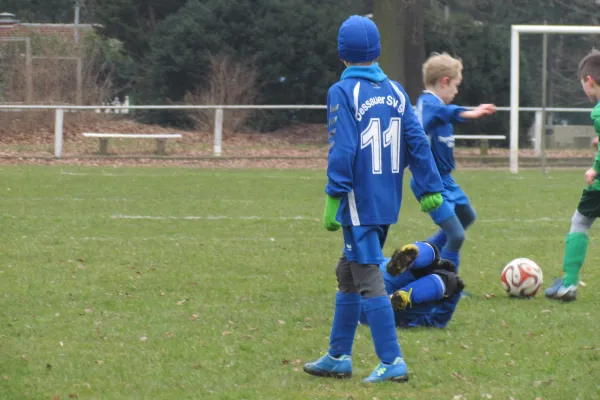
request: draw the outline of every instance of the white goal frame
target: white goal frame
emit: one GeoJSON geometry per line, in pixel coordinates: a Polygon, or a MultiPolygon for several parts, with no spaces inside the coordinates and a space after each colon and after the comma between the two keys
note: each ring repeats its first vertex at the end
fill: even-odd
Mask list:
{"type": "MultiPolygon", "coordinates": [[[[519,150],[519,82],[520,50],[520,34],[524,33],[535,34],[600,34],[600,26],[548,25],[511,25],[511,65],[510,108],[510,169],[512,173],[518,173],[519,168],[518,164],[519,150]]],[[[543,125],[542,130],[542,136],[546,133],[543,125]]],[[[544,120],[541,124],[545,124],[544,120]]]]}

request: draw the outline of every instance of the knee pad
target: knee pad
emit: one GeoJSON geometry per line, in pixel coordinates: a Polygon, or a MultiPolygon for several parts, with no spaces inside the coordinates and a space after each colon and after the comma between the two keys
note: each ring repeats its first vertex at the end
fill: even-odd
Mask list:
{"type": "Polygon", "coordinates": [[[447,234],[447,240],[445,248],[453,249],[457,249],[451,251],[456,251],[461,248],[462,245],[465,239],[465,233],[464,229],[460,229],[462,230],[457,230],[451,233],[452,234],[447,234]]]}
{"type": "Polygon", "coordinates": [[[464,289],[465,285],[461,278],[455,273],[445,270],[435,270],[433,273],[439,277],[444,282],[445,288],[444,297],[450,297],[461,292],[464,289]]]}
{"type": "Polygon", "coordinates": [[[571,222],[571,226],[570,233],[581,233],[588,234],[589,229],[592,225],[595,219],[593,218],[587,217],[580,213],[576,210],[572,218],[571,222]]]}
{"type": "Polygon", "coordinates": [[[475,210],[469,205],[467,206],[463,206],[459,207],[457,206],[455,211],[462,225],[465,229],[474,223],[477,217],[475,210]]]}
{"type": "Polygon", "coordinates": [[[458,217],[454,215],[446,220],[439,224],[440,227],[446,235],[447,239],[444,249],[453,252],[458,252],[463,243],[465,239],[465,230],[461,222],[458,217]]]}

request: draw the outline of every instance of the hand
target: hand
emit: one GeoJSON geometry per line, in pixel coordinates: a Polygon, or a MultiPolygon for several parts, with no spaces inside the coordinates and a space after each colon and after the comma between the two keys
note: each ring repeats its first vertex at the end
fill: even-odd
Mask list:
{"type": "Polygon", "coordinates": [[[421,199],[420,203],[421,211],[427,213],[436,209],[442,204],[443,200],[441,193],[430,194],[424,195],[421,199]]]}
{"type": "Polygon", "coordinates": [[[336,219],[337,212],[339,208],[340,204],[340,198],[335,198],[327,195],[324,215],[323,222],[323,226],[329,231],[336,231],[340,229],[341,225],[336,219]]]}
{"type": "Polygon", "coordinates": [[[598,174],[594,169],[595,168],[591,168],[586,171],[585,176],[586,182],[590,185],[592,185],[593,184],[595,179],[598,174]]]}
{"type": "Polygon", "coordinates": [[[599,136],[598,138],[597,136],[593,138],[591,143],[593,148],[596,150],[598,150],[598,148],[599,136]]]}
{"type": "Polygon", "coordinates": [[[481,104],[474,110],[476,117],[478,117],[490,115],[494,114],[496,111],[496,106],[493,104],[481,104]]]}

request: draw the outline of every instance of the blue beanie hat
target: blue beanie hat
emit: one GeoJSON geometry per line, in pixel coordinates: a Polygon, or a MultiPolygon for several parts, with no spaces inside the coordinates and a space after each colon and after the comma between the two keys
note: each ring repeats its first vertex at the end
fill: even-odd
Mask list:
{"type": "Polygon", "coordinates": [[[378,29],[375,23],[367,17],[353,15],[346,20],[340,27],[338,35],[338,50],[339,56],[342,60],[353,63],[359,63],[372,61],[378,58],[380,54],[380,37],[378,29]]]}

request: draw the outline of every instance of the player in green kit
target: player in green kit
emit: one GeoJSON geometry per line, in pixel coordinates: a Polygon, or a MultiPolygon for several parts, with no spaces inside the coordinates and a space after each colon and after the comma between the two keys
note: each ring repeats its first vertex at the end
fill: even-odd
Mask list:
{"type": "MultiPolygon", "coordinates": [[[[555,281],[552,286],[545,291],[546,297],[557,300],[572,301],[576,299],[579,280],[579,272],[585,260],[588,243],[588,232],[591,226],[600,215],[600,151],[596,145],[597,154],[592,167],[586,171],[585,178],[588,185],[583,191],[576,210],[572,218],[571,229],[566,237],[565,254],[563,263],[564,277],[555,281]]],[[[578,74],[583,89],[589,100],[595,104],[591,117],[596,133],[600,138],[600,51],[594,50],[579,63],[578,74]]]]}

